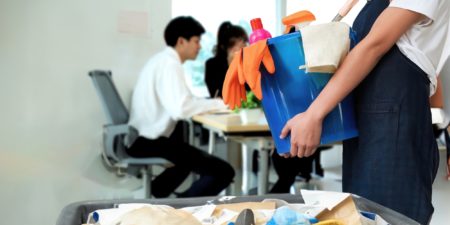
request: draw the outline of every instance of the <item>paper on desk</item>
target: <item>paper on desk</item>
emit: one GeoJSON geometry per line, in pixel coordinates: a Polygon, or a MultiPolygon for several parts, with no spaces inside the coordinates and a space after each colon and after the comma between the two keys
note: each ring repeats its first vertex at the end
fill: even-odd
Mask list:
{"type": "Polygon", "coordinates": [[[302,188],[301,193],[306,205],[323,207],[329,209],[327,210],[331,210],[340,203],[344,200],[350,196],[350,194],[348,193],[334,192],[323,191],[319,191],[315,190],[316,191],[303,190],[302,188]]]}

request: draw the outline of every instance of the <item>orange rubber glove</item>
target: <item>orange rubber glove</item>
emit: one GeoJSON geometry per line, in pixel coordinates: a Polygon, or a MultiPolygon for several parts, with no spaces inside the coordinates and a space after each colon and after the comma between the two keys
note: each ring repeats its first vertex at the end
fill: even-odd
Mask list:
{"type": "Polygon", "coordinates": [[[223,87],[223,92],[222,94],[224,102],[233,110],[236,106],[240,107],[242,100],[247,100],[246,98],[245,83],[247,83],[258,99],[262,100],[261,79],[261,73],[259,69],[262,62],[267,70],[271,75],[275,72],[275,68],[273,60],[267,45],[267,40],[261,40],[238,51],[232,61],[227,71],[223,87]]]}
{"type": "Polygon", "coordinates": [[[233,110],[236,106],[240,107],[243,100],[246,101],[246,94],[245,85],[239,82],[239,76],[243,76],[242,53],[242,49],[236,52],[234,57],[228,68],[225,79],[223,85],[223,89],[222,87],[223,92],[222,94],[224,103],[226,104],[233,110]]]}
{"type": "Polygon", "coordinates": [[[269,73],[272,74],[275,72],[275,66],[271,55],[267,45],[267,40],[260,40],[247,47],[243,48],[243,73],[239,75],[239,83],[243,86],[245,81],[254,93],[256,97],[260,100],[262,99],[261,80],[261,73],[259,69],[262,62],[269,73]]]}

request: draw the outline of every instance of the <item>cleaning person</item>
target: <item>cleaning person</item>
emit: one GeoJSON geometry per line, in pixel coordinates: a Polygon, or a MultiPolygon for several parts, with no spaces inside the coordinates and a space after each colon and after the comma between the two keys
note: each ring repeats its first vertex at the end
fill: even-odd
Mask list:
{"type": "Polygon", "coordinates": [[[343,164],[343,191],[360,195],[403,214],[422,224],[428,224],[434,210],[432,204],[432,185],[437,172],[439,156],[431,125],[431,114],[428,99],[434,93],[436,86],[437,65],[441,59],[448,32],[449,20],[449,0],[369,0],[354,21],[353,27],[360,42],[353,48],[320,94],[306,111],[297,115],[287,122],[280,136],[285,138],[289,133],[291,137],[290,157],[303,157],[312,155],[319,144],[322,128],[322,122],[326,115],[346,96],[353,91],[355,98],[356,112],[359,137],[344,141],[343,164]]]}

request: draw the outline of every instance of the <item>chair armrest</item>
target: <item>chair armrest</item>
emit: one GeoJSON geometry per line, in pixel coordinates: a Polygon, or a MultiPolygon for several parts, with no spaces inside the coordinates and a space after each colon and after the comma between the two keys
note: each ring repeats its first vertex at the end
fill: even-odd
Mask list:
{"type": "Polygon", "coordinates": [[[128,134],[129,130],[129,125],[127,124],[118,124],[116,125],[110,124],[104,126],[104,150],[106,154],[106,156],[113,158],[116,162],[120,161],[114,150],[114,141],[116,137],[120,135],[124,135],[128,134]]]}
{"type": "Polygon", "coordinates": [[[127,124],[118,124],[116,125],[111,124],[107,125],[104,125],[104,132],[113,137],[119,135],[124,134],[128,134],[129,132],[129,125],[127,124]]]}

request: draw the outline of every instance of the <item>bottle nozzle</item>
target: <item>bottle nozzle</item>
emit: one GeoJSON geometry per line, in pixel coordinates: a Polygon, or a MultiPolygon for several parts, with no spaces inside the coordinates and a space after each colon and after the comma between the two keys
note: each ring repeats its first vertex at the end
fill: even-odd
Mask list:
{"type": "Polygon", "coordinates": [[[255,18],[251,20],[250,23],[253,31],[258,29],[262,29],[263,27],[262,23],[260,18],[255,18]]]}

